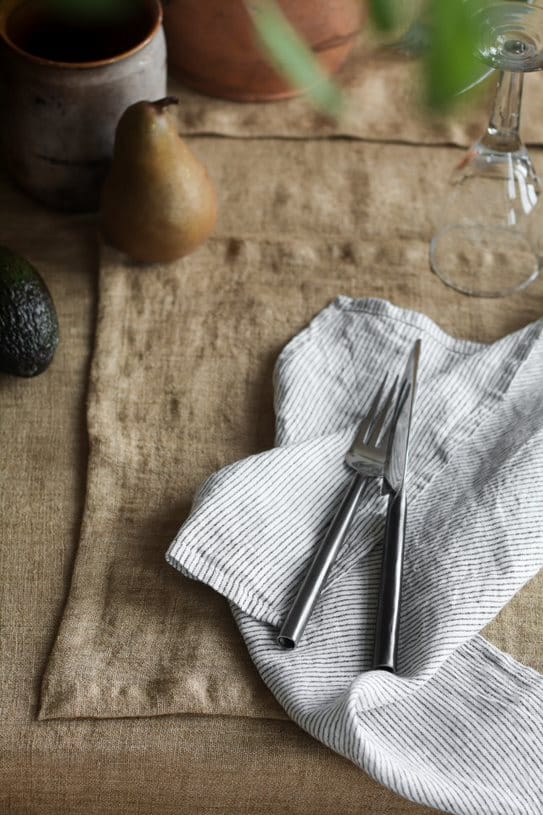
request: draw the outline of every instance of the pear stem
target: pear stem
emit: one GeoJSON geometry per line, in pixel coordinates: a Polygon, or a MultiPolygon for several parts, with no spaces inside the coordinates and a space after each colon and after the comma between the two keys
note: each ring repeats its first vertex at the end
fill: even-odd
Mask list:
{"type": "Polygon", "coordinates": [[[163,112],[167,108],[172,105],[179,105],[179,98],[172,96],[168,96],[156,101],[151,103],[159,112],[163,112]]]}

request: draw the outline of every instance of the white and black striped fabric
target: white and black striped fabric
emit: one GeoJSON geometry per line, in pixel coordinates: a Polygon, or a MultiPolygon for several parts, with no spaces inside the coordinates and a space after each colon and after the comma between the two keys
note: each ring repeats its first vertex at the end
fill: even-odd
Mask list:
{"type": "Polygon", "coordinates": [[[543,811],[543,677],[497,650],[478,633],[543,564],[543,322],[538,322],[489,346],[453,339],[424,316],[378,300],[355,301],[341,296],[288,345],[277,361],[275,380],[277,429],[275,449],[228,466],[208,479],[195,499],[193,510],[166,555],[170,564],[226,595],[258,671],[289,715],[307,731],[366,770],[373,777],[405,797],[459,815],[541,815],[543,811]],[[422,338],[421,362],[408,474],[408,519],[398,676],[370,670],[386,500],[375,483],[370,487],[300,646],[283,651],[276,643],[277,630],[351,475],[343,460],[360,419],[387,371],[401,374],[415,338],[422,338]]]}

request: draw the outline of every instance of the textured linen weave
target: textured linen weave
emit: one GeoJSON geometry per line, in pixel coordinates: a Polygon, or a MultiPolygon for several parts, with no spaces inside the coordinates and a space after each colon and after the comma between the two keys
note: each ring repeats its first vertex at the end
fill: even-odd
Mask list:
{"type": "Polygon", "coordinates": [[[461,815],[540,815],[543,809],[543,677],[495,648],[477,633],[543,563],[543,359],[542,322],[535,323],[489,346],[451,338],[423,315],[377,300],[353,300],[340,296],[282,351],[275,369],[276,448],[224,468],[207,480],[196,497],[191,514],[167,552],[168,563],[226,596],[258,670],[287,713],[307,731],[366,770],[371,776],[409,799],[461,815]],[[413,341],[422,338],[421,365],[407,486],[409,504],[398,676],[370,670],[386,501],[375,482],[370,486],[299,648],[286,652],[276,644],[276,632],[351,475],[342,458],[385,372],[401,373],[413,341]]]}

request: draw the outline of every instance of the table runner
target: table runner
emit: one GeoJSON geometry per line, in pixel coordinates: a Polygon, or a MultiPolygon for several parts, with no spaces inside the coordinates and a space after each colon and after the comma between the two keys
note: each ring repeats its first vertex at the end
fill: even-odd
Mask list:
{"type": "MultiPolygon", "coordinates": [[[[427,242],[432,228],[428,214],[435,208],[450,167],[460,154],[453,149],[372,144],[350,141],[283,141],[279,151],[274,140],[231,140],[197,139],[192,145],[208,165],[220,191],[221,214],[216,236],[194,255],[167,267],[135,267],[107,249],[102,258],[100,312],[89,405],[91,456],[85,520],[68,603],[42,686],[41,718],[108,717],[187,712],[226,713],[271,717],[282,714],[256,675],[218,596],[188,583],[180,585],[163,561],[163,551],[189,508],[195,489],[205,476],[226,463],[271,446],[273,435],[271,372],[279,349],[337,294],[384,296],[402,305],[426,311],[446,329],[478,340],[493,340],[540,316],[543,302],[542,283],[506,301],[469,300],[445,288],[427,269],[427,242]]],[[[497,645],[505,644],[517,658],[540,665],[538,614],[541,580],[530,586],[516,608],[534,608],[527,646],[517,638],[516,618],[506,610],[492,630],[497,645]]]]}
{"type": "MultiPolygon", "coordinates": [[[[171,81],[170,92],[180,98],[180,104],[177,113],[180,132],[189,135],[216,134],[240,138],[261,136],[299,139],[341,137],[400,143],[469,145],[481,135],[487,123],[495,79],[491,78],[475,93],[469,93],[470,104],[466,108],[462,103],[451,117],[427,116],[421,104],[420,62],[391,49],[377,49],[366,36],[355,49],[338,76],[338,81],[345,90],[346,108],[344,116],[336,123],[310,107],[302,97],[269,104],[242,104],[211,98],[206,99],[175,81],[171,81]]],[[[525,76],[522,134],[527,144],[543,143],[543,108],[540,103],[543,78],[536,73],[525,76]]]]}

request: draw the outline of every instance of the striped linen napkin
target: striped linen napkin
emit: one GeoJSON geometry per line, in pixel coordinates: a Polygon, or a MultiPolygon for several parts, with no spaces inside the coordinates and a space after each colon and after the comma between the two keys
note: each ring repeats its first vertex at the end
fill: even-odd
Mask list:
{"type": "Polygon", "coordinates": [[[426,317],[374,299],[356,301],[340,296],[283,350],[275,371],[276,448],[226,467],[208,479],[196,496],[191,514],[167,552],[167,561],[187,576],[203,581],[227,597],[256,667],[287,713],[308,732],[367,771],[374,778],[409,799],[460,815],[540,815],[543,811],[543,677],[495,648],[478,633],[543,563],[543,322],[539,321],[489,346],[453,339],[426,317]],[[286,652],[276,642],[276,633],[351,474],[342,459],[385,371],[401,373],[412,343],[422,337],[421,363],[407,483],[409,502],[398,676],[370,670],[386,502],[375,483],[369,489],[300,645],[286,652]]]}

